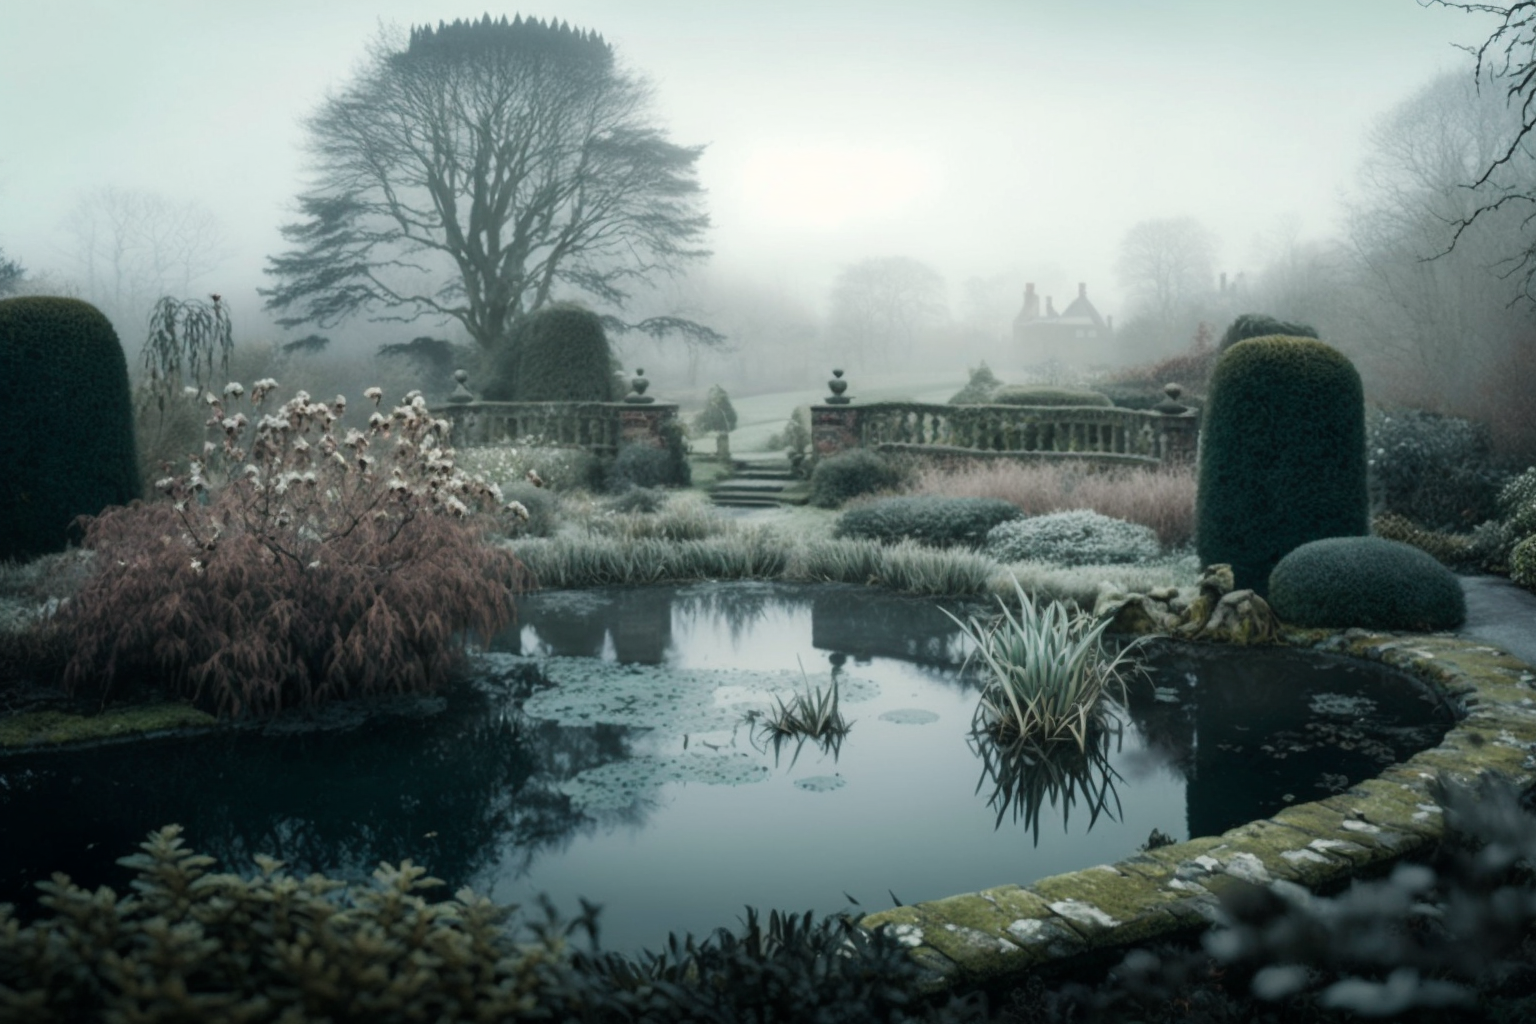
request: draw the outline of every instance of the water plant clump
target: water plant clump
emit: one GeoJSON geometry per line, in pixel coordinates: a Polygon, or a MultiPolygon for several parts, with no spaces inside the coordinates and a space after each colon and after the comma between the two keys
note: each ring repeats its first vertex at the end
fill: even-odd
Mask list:
{"type": "Polygon", "coordinates": [[[1079,752],[1087,752],[1091,737],[1106,727],[1107,701],[1117,698],[1123,704],[1126,699],[1124,666],[1128,666],[1134,643],[1110,658],[1100,642],[1108,624],[1084,613],[1070,614],[1062,604],[1052,602],[1038,608],[1031,597],[1016,583],[1017,614],[1000,598],[1001,616],[987,626],[970,617],[966,622],[945,611],[975,647],[972,657],[981,659],[986,677],[974,720],[975,727],[1004,740],[1023,739],[1041,747],[1070,739],[1079,752]]]}

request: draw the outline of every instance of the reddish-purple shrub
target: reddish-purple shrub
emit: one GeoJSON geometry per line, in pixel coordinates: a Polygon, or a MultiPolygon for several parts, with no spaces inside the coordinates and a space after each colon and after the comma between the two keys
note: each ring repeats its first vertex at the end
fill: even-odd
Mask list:
{"type": "MultiPolygon", "coordinates": [[[[112,509],[86,522],[85,545],[97,551],[95,574],[56,617],[74,647],[61,678],[66,689],[97,688],[105,692],[122,678],[147,679],[230,714],[260,713],[357,694],[424,690],[440,684],[461,651],[464,630],[488,635],[510,621],[522,567],[510,553],[483,542],[487,521],[470,510],[499,499],[499,492],[454,470],[445,422],[431,419],[419,397],[338,440],[332,428],[345,406],[312,403],[303,391],[276,415],[262,416],[248,449],[244,445],[245,415],[226,416],[219,400],[207,396],[226,439],[222,451],[210,444],[186,477],[167,477],[156,485],[169,499],[112,509]]],[[[274,382],[258,383],[252,400],[258,406],[274,382]]]]}

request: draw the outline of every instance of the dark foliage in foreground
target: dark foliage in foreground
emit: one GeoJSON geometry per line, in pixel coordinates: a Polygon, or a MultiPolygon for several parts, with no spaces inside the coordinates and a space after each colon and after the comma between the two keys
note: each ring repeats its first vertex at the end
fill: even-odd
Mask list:
{"type": "Polygon", "coordinates": [[[820,460],[811,474],[810,503],[823,508],[836,508],[852,498],[897,488],[902,482],[901,472],[886,459],[875,452],[860,448],[841,452],[820,460]]]}
{"type": "Polygon", "coordinates": [[[1428,863],[1401,863],[1387,879],[1356,883],[1336,898],[1318,898],[1287,882],[1239,886],[1222,901],[1226,922],[1206,934],[1199,949],[1168,944],[1133,950],[1100,981],[1072,982],[1052,988],[1035,981],[1013,992],[1011,1007],[999,1019],[1022,1024],[1066,1022],[1300,1022],[1373,1020],[1453,1022],[1524,1021],[1536,1017],[1536,949],[1531,937],[1536,911],[1531,869],[1536,862],[1536,818],[1528,812],[1528,799],[1506,780],[1486,775],[1473,785],[1438,779],[1436,797],[1445,808],[1449,835],[1428,863]]]}

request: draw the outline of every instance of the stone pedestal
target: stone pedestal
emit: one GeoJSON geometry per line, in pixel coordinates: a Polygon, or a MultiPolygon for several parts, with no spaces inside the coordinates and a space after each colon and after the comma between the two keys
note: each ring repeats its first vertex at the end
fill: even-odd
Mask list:
{"type": "Polygon", "coordinates": [[[858,419],[860,410],[848,405],[813,405],[811,409],[811,439],[814,456],[818,459],[859,446],[858,419]]]}

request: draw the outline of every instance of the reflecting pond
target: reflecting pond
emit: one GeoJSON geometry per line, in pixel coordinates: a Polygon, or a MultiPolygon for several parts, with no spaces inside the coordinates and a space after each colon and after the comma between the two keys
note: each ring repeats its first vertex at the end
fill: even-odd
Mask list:
{"type": "MultiPolygon", "coordinates": [[[[605,948],[659,947],[667,933],[734,925],[746,906],[829,913],[857,904],[865,911],[1054,874],[1132,856],[1156,829],[1175,840],[1212,833],[1339,790],[1439,741],[1452,718],[1417,681],[1370,663],[1286,650],[1239,650],[1161,643],[1144,649],[1147,677],[1132,683],[1118,738],[1107,740],[1101,757],[1005,769],[970,730],[981,685],[962,665],[967,649],[939,603],[859,587],[737,583],[534,594],[520,601],[519,621],[475,660],[473,677],[440,697],[393,701],[377,714],[343,708],[223,734],[0,759],[0,899],[30,905],[29,884],[62,869],[82,883],[123,885],[128,875],[114,864],[156,826],[179,821],[191,846],[243,871],[255,852],[273,853],[294,868],[362,880],[382,860],[415,859],[453,888],[468,884],[500,901],[525,903],[542,891],[573,913],[579,896],[601,904],[605,948]],[[850,730],[839,744],[771,744],[753,715],[834,678],[850,730]]],[[[985,606],[950,604],[951,611],[986,614],[985,606]]]]}

